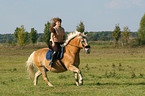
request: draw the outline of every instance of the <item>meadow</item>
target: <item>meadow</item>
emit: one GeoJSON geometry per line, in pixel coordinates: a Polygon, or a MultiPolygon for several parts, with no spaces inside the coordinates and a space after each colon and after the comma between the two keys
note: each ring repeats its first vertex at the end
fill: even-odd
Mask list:
{"type": "Polygon", "coordinates": [[[81,69],[83,75],[84,81],[84,85],[80,86],[76,86],[74,77],[73,72],[69,71],[62,73],[57,73],[47,72],[49,80],[54,86],[53,88],[49,87],[45,82],[42,77],[43,76],[40,76],[37,87],[33,85],[33,80],[28,79],[28,74],[26,70],[26,66],[25,61],[26,63],[27,59],[32,52],[39,49],[39,47],[21,48],[0,48],[0,96],[45,96],[43,95],[52,96],[145,96],[145,49],[144,47],[132,48],[115,48],[105,45],[103,45],[94,42],[90,43],[91,47],[91,53],[86,55],[82,49],[80,55],[81,60],[80,71],[81,69]]]}

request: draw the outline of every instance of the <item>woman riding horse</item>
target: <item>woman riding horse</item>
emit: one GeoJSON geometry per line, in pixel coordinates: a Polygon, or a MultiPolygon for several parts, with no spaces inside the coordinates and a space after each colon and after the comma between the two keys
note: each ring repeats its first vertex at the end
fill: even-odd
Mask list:
{"type": "Polygon", "coordinates": [[[60,50],[61,46],[59,46],[65,42],[66,35],[65,37],[65,32],[63,27],[61,27],[61,22],[63,21],[59,18],[54,18],[53,17],[52,22],[50,29],[51,35],[50,44],[50,48],[54,49],[53,50],[53,55],[52,53],[50,64],[49,64],[51,68],[53,66],[53,62],[55,61],[57,55],[60,50]]]}
{"type": "Polygon", "coordinates": [[[53,86],[49,81],[47,77],[46,71],[50,71],[58,73],[67,71],[68,70],[73,71],[75,75],[76,85],[78,86],[80,83],[81,85],[83,84],[83,80],[81,72],[79,69],[80,61],[80,55],[79,57],[80,49],[84,48],[83,49],[87,52],[85,53],[90,53],[90,45],[89,47],[86,35],[80,33],[80,32],[76,32],[74,33],[70,33],[68,36],[68,38],[63,45],[64,46],[64,50],[63,57],[61,60],[61,61],[64,65],[64,66],[58,61],[54,62],[53,67],[50,67],[49,65],[50,61],[48,60],[46,60],[46,54],[49,49],[50,48],[46,48],[40,49],[38,50],[33,52],[29,57],[26,63],[27,63],[27,69],[29,73],[30,78],[33,78],[34,75],[34,85],[36,85],[38,80],[38,78],[42,73],[44,79],[48,85],[52,87],[53,86]],[[36,73],[35,70],[36,66],[38,69],[38,71],[36,73]],[[78,76],[80,77],[78,80],[78,76]],[[65,65],[66,69],[64,67],[65,65]]]}

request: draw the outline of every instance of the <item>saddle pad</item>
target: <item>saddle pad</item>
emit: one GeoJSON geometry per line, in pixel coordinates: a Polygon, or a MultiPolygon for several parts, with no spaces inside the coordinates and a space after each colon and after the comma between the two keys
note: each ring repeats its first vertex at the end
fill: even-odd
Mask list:
{"type": "MultiPolygon", "coordinates": [[[[51,60],[51,54],[54,52],[50,50],[48,50],[46,54],[46,58],[47,60],[51,60]]],[[[55,59],[59,60],[57,59],[62,59],[63,57],[63,50],[64,48],[62,46],[60,56],[59,56],[55,59]]]]}
{"type": "Polygon", "coordinates": [[[51,60],[51,54],[54,52],[50,50],[48,50],[46,54],[46,58],[47,60],[51,60]]]}

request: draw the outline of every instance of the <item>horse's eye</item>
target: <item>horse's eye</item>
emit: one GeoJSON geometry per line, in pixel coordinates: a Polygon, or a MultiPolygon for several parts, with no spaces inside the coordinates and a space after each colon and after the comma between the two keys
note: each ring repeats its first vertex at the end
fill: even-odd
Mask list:
{"type": "Polygon", "coordinates": [[[81,41],[84,41],[84,38],[81,38],[81,41]]]}

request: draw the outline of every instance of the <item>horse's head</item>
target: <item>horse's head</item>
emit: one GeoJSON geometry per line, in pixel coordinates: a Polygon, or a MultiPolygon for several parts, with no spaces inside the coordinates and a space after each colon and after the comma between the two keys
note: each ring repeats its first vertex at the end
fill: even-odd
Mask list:
{"type": "Polygon", "coordinates": [[[87,34],[89,34],[84,32],[82,33],[81,33],[79,37],[78,37],[80,41],[81,45],[80,43],[81,47],[83,47],[83,48],[86,52],[88,55],[90,52],[90,45],[88,43],[87,34]]]}
{"type": "Polygon", "coordinates": [[[71,32],[68,36],[68,39],[66,41],[63,45],[64,46],[68,45],[79,48],[83,48],[86,52],[88,55],[90,52],[90,45],[88,44],[87,33],[84,33],[83,31],[83,33],[76,31],[72,33],[71,32]]]}

